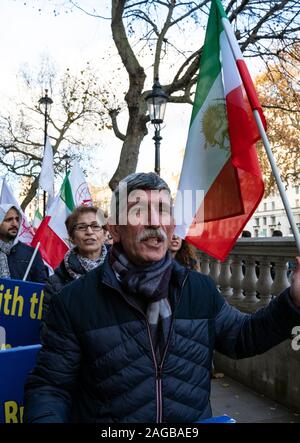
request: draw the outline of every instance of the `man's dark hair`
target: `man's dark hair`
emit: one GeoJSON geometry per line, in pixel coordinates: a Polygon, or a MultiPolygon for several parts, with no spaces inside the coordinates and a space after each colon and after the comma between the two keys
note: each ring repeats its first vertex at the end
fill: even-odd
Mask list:
{"type": "MultiPolygon", "coordinates": [[[[68,216],[65,222],[68,234],[71,237],[73,233],[75,227],[78,221],[78,218],[83,214],[89,213],[91,212],[96,214],[97,215],[98,208],[93,206],[79,206],[74,209],[72,213],[68,216]]],[[[96,217],[98,222],[99,222],[98,218],[96,217]]]]}
{"type": "Polygon", "coordinates": [[[120,181],[118,185],[115,189],[112,196],[111,205],[111,215],[118,221],[120,202],[120,187],[123,183],[127,185],[127,197],[132,191],[139,190],[159,190],[157,191],[165,190],[171,194],[170,188],[164,180],[160,176],[153,172],[147,173],[134,173],[129,175],[120,181]]]}

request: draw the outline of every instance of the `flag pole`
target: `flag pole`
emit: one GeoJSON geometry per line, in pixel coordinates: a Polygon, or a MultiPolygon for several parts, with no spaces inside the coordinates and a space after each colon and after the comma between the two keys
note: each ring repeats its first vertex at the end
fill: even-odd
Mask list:
{"type": "Polygon", "coordinates": [[[40,245],[40,242],[38,242],[35,248],[29,263],[23,278],[23,279],[21,280],[26,281],[27,278],[31,267],[37,253],[40,245]]]}
{"type": "Polygon", "coordinates": [[[274,158],[269,141],[267,136],[262,122],[261,117],[257,109],[253,109],[253,114],[261,136],[265,149],[267,155],[271,166],[272,171],[274,175],[281,198],[289,221],[296,243],[299,255],[300,255],[300,235],[287,197],[283,183],[280,176],[279,171],[274,158]]]}

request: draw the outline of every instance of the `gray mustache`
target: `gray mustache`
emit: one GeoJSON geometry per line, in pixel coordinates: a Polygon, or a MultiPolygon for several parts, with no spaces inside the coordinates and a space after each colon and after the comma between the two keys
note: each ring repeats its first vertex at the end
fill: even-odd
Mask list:
{"type": "Polygon", "coordinates": [[[157,229],[148,229],[144,231],[137,236],[137,242],[139,242],[147,240],[150,238],[155,237],[160,239],[161,240],[167,240],[167,236],[165,232],[161,229],[159,228],[157,229]]]}

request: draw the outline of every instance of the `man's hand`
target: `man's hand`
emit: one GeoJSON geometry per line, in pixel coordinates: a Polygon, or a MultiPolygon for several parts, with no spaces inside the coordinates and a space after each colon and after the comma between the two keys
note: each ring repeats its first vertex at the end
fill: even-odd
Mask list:
{"type": "Polygon", "coordinates": [[[293,273],[291,285],[291,297],[295,305],[300,308],[300,257],[296,257],[297,264],[296,269],[293,273]]]}

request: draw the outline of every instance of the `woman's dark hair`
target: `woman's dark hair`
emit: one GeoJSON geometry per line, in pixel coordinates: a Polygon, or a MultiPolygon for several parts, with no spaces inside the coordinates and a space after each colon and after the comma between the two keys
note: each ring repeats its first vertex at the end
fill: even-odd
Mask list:
{"type": "Polygon", "coordinates": [[[184,240],[182,240],[182,244],[181,247],[175,256],[176,261],[177,261],[184,266],[190,269],[199,271],[199,267],[195,248],[184,240]]]}
{"type": "MultiPolygon", "coordinates": [[[[73,232],[76,225],[78,221],[78,219],[82,214],[91,213],[91,212],[96,214],[96,217],[99,210],[97,207],[91,206],[79,206],[74,209],[72,213],[68,216],[65,222],[65,223],[67,230],[69,236],[72,237],[73,232]]],[[[106,230],[106,225],[101,226],[106,230]]],[[[99,220],[97,216],[96,218],[99,223],[99,220]]]]}

